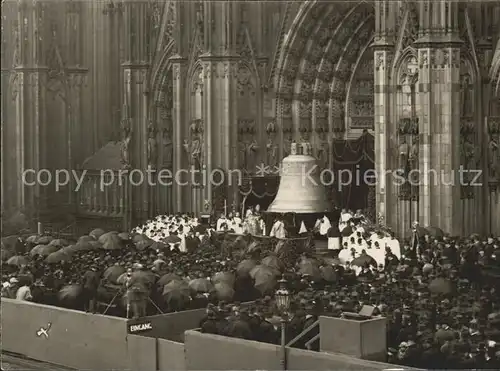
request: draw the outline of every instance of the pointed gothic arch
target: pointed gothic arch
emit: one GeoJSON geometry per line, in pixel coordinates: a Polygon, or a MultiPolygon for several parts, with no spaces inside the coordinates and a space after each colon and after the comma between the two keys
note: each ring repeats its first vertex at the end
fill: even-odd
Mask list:
{"type": "MultiPolygon", "coordinates": [[[[324,153],[324,147],[332,147],[327,133],[345,134],[345,124],[346,118],[345,105],[348,89],[360,57],[366,50],[373,39],[375,28],[374,10],[369,4],[348,2],[334,3],[314,1],[307,1],[300,9],[285,40],[279,60],[276,76],[276,96],[275,115],[282,143],[290,141],[292,136],[312,141],[318,153],[324,153]]],[[[280,153],[285,154],[283,148],[280,153]]],[[[331,154],[331,148],[327,152],[331,154]]]]}

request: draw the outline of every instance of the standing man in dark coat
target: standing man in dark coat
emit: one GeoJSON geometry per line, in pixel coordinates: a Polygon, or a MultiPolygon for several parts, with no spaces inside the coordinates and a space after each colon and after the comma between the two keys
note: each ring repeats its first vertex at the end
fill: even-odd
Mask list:
{"type": "Polygon", "coordinates": [[[90,269],[85,272],[83,279],[83,286],[84,308],[86,312],[95,313],[96,309],[96,302],[97,292],[100,282],[100,275],[97,270],[96,266],[92,266],[90,269]]]}

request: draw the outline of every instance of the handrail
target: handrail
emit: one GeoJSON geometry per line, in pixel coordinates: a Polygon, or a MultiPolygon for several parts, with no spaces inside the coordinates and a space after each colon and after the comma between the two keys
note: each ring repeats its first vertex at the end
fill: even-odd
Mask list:
{"type": "Polygon", "coordinates": [[[311,350],[311,345],[320,338],[320,334],[319,333],[317,334],[311,339],[305,343],[306,348],[309,350],[311,350]]]}
{"type": "Polygon", "coordinates": [[[293,339],[285,346],[290,347],[292,346],[305,335],[308,333],[317,326],[318,326],[320,321],[319,320],[319,319],[315,321],[315,322],[305,329],[298,335],[293,339]]]}

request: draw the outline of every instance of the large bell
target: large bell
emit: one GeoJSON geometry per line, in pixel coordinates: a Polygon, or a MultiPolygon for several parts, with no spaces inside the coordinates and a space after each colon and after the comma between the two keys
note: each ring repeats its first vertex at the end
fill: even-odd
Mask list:
{"type": "Polygon", "coordinates": [[[279,188],[275,198],[269,207],[267,211],[275,213],[295,213],[299,214],[320,213],[329,212],[333,210],[333,204],[328,200],[326,187],[320,181],[320,169],[315,158],[311,154],[312,151],[310,143],[292,143],[291,148],[291,154],[283,159],[282,163],[279,188]]]}

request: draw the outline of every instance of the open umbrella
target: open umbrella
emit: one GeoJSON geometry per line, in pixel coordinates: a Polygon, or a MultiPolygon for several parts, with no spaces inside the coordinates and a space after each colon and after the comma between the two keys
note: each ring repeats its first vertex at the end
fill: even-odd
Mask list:
{"type": "Polygon", "coordinates": [[[254,282],[255,282],[254,286],[261,294],[270,293],[275,288],[276,284],[276,278],[275,274],[272,270],[268,269],[261,269],[255,272],[254,278],[254,282]]]}
{"type": "Polygon", "coordinates": [[[0,251],[1,259],[1,261],[5,261],[9,259],[14,256],[14,254],[13,252],[2,248],[0,251]]]}
{"type": "Polygon", "coordinates": [[[98,241],[102,244],[102,248],[106,250],[118,250],[122,249],[125,245],[121,239],[119,238],[117,234],[112,232],[108,232],[100,236],[98,241]]]}
{"type": "Polygon", "coordinates": [[[162,242],[158,242],[154,241],[153,242],[149,247],[149,249],[156,251],[159,251],[165,253],[169,251],[170,251],[170,247],[166,244],[162,242]]]}
{"type": "Polygon", "coordinates": [[[236,270],[238,276],[244,276],[249,275],[250,271],[257,265],[256,262],[250,259],[245,259],[239,263],[236,270]]]}
{"type": "Polygon", "coordinates": [[[230,285],[224,282],[220,282],[214,285],[216,295],[219,300],[224,300],[222,301],[230,302],[233,300],[235,291],[234,290],[230,285]]]}
{"type": "Polygon", "coordinates": [[[234,285],[236,278],[234,274],[230,272],[217,272],[212,278],[211,280],[213,284],[224,283],[232,287],[234,285]]]}
{"type": "Polygon", "coordinates": [[[154,273],[150,271],[142,270],[140,271],[136,271],[132,273],[131,278],[131,282],[136,282],[140,283],[145,284],[148,286],[150,286],[154,284],[156,280],[156,277],[154,273]]]}
{"type": "Polygon", "coordinates": [[[89,251],[93,250],[93,245],[88,241],[81,241],[79,240],[75,245],[71,245],[71,249],[77,251],[89,251]]]}
{"type": "Polygon", "coordinates": [[[118,265],[114,265],[109,267],[105,270],[103,274],[103,278],[107,281],[113,284],[116,284],[119,277],[126,272],[125,268],[122,266],[118,265]]]}
{"type": "Polygon", "coordinates": [[[33,256],[38,255],[47,256],[54,252],[58,251],[60,249],[56,246],[42,245],[37,245],[31,250],[30,255],[33,256]]]}
{"type": "Polygon", "coordinates": [[[273,255],[270,255],[261,260],[261,264],[269,267],[276,271],[280,272],[282,269],[282,265],[277,256],[273,255]]]}
{"type": "Polygon", "coordinates": [[[81,297],[83,290],[81,285],[75,285],[68,285],[63,287],[58,293],[58,300],[62,303],[68,304],[72,303],[81,297]]]}
{"type": "Polygon", "coordinates": [[[209,293],[214,291],[214,287],[210,281],[205,278],[199,278],[193,280],[189,282],[189,287],[192,291],[202,293],[209,293]]]}
{"type": "Polygon", "coordinates": [[[320,268],[321,274],[322,279],[328,282],[335,282],[338,280],[338,276],[337,273],[333,267],[334,266],[329,265],[323,266],[320,268]]]}
{"type": "Polygon", "coordinates": [[[426,230],[428,235],[435,238],[440,238],[444,237],[444,233],[440,228],[431,226],[429,226],[425,228],[426,230]]]}
{"type": "Polygon", "coordinates": [[[328,256],[324,256],[326,257],[322,257],[323,262],[329,265],[340,265],[342,264],[340,260],[337,258],[330,257],[328,256]]]}
{"type": "Polygon", "coordinates": [[[78,240],[77,243],[83,242],[81,243],[86,242],[95,241],[95,239],[94,238],[90,236],[84,235],[85,236],[81,236],[78,240]]]}
{"type": "Polygon", "coordinates": [[[10,258],[6,262],[8,265],[17,266],[27,265],[28,262],[26,258],[22,256],[14,256],[10,258]]]}
{"type": "Polygon", "coordinates": [[[52,253],[47,256],[46,261],[47,263],[54,264],[60,263],[62,261],[70,261],[72,257],[71,252],[67,250],[66,251],[62,250],[58,250],[58,251],[52,253]]]}
{"type": "Polygon", "coordinates": [[[435,294],[449,294],[453,292],[454,291],[454,287],[451,281],[448,280],[443,278],[436,278],[430,282],[428,287],[430,292],[431,292],[435,294]]]}
{"type": "Polygon", "coordinates": [[[67,241],[63,239],[53,239],[49,244],[49,246],[53,246],[62,247],[67,246],[69,245],[67,241]]]}
{"type": "Polygon", "coordinates": [[[37,244],[37,243],[39,236],[36,234],[29,236],[26,240],[26,242],[30,243],[37,244]]]}
{"type": "Polygon", "coordinates": [[[105,234],[105,232],[104,230],[100,228],[97,228],[93,230],[89,233],[89,236],[93,237],[96,240],[98,240],[101,236],[105,234]]]}
{"type": "Polygon", "coordinates": [[[190,294],[190,290],[188,285],[183,281],[172,281],[163,287],[162,296],[169,309],[174,310],[182,309],[191,301],[190,294]]]}
{"type": "Polygon", "coordinates": [[[377,263],[375,259],[369,255],[367,254],[361,254],[361,255],[355,258],[351,261],[351,265],[357,266],[359,267],[363,267],[368,264],[376,267],[377,265],[377,263]]]}
{"type": "Polygon", "coordinates": [[[163,287],[168,284],[172,281],[182,281],[182,278],[177,275],[172,273],[170,273],[163,275],[157,282],[157,286],[159,287],[163,287]]]}
{"type": "Polygon", "coordinates": [[[129,241],[131,238],[130,234],[126,232],[122,232],[118,234],[118,236],[121,240],[125,241],[129,241]]]}
{"type": "Polygon", "coordinates": [[[170,235],[163,239],[162,238],[162,242],[164,242],[166,244],[174,244],[179,243],[181,242],[181,238],[180,238],[176,235],[170,235]]]}
{"type": "Polygon", "coordinates": [[[26,252],[25,249],[23,242],[21,238],[15,235],[4,237],[1,240],[1,248],[12,252],[16,254],[23,254],[26,252]]]}
{"type": "Polygon", "coordinates": [[[256,241],[253,241],[246,249],[246,254],[251,254],[258,251],[262,250],[262,246],[260,242],[256,241]]]}
{"type": "Polygon", "coordinates": [[[304,276],[308,276],[312,278],[313,280],[318,281],[321,279],[321,272],[319,268],[318,262],[316,260],[309,258],[302,258],[300,262],[298,264],[298,271],[300,275],[304,276]]]}
{"type": "Polygon", "coordinates": [[[145,237],[139,241],[134,243],[137,249],[137,250],[142,251],[153,245],[154,241],[152,239],[145,237]]]}
{"type": "Polygon", "coordinates": [[[90,245],[92,249],[93,250],[97,250],[103,248],[103,244],[101,242],[97,241],[92,241],[91,240],[90,245]]]}
{"type": "Polygon", "coordinates": [[[254,279],[255,279],[256,276],[262,272],[267,275],[267,274],[271,274],[274,276],[280,275],[279,274],[279,270],[277,273],[273,268],[263,265],[256,265],[249,273],[250,277],[254,279]]]}
{"type": "Polygon", "coordinates": [[[419,225],[416,225],[414,228],[415,233],[416,231],[417,236],[422,237],[428,234],[428,233],[427,229],[419,225]]]}
{"type": "Polygon", "coordinates": [[[51,236],[39,236],[36,241],[35,243],[45,245],[49,244],[53,239],[51,236]]]}

